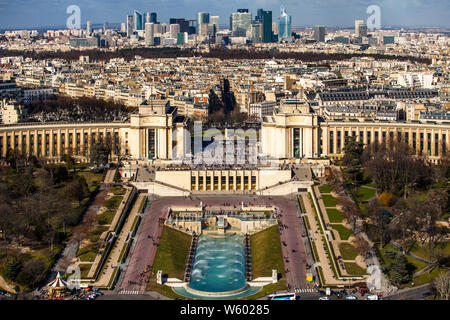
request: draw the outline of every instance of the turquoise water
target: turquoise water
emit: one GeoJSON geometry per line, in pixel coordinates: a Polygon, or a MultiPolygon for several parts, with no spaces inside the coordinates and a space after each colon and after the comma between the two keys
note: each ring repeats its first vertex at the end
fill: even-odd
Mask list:
{"type": "Polygon", "coordinates": [[[193,263],[189,287],[198,291],[216,293],[233,291],[242,289],[246,286],[245,267],[245,256],[244,245],[242,236],[237,235],[222,237],[213,237],[206,235],[200,235],[193,263]]]}
{"type": "Polygon", "coordinates": [[[184,296],[188,298],[206,300],[226,300],[242,298],[256,293],[261,289],[258,287],[250,287],[241,292],[235,294],[223,296],[212,296],[200,295],[196,294],[186,291],[186,289],[182,287],[175,287],[173,288],[172,288],[174,292],[180,295],[184,296]]]}

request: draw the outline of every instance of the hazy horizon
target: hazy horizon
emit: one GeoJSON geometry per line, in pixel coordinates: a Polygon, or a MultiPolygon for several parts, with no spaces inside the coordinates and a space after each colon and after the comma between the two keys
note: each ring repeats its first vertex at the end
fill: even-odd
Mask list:
{"type": "MultiPolygon", "coordinates": [[[[78,5],[81,10],[81,24],[85,25],[88,20],[96,24],[107,22],[114,24],[124,22],[126,15],[132,14],[135,9],[141,13],[150,12],[157,12],[159,22],[168,22],[170,18],[178,18],[195,19],[197,12],[203,11],[220,16],[220,26],[227,26],[230,14],[240,8],[248,8],[254,17],[258,8],[272,11],[273,21],[277,21],[282,1],[276,0],[255,0],[250,3],[246,4],[241,1],[231,0],[225,3],[217,0],[204,1],[200,0],[131,0],[127,1],[117,0],[102,1],[98,0],[0,0],[0,29],[34,29],[58,27],[64,27],[69,16],[66,12],[67,7],[71,5],[78,5]]],[[[366,12],[368,5],[378,5],[381,10],[381,27],[430,28],[450,28],[450,1],[446,0],[307,0],[299,1],[284,0],[288,12],[292,17],[292,25],[298,27],[306,27],[318,24],[333,27],[350,28],[356,19],[366,20],[369,16],[366,12]]]]}

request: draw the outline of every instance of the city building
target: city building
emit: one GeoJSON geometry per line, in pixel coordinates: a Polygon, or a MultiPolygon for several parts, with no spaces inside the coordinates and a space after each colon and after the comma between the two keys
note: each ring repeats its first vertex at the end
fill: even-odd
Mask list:
{"type": "Polygon", "coordinates": [[[199,12],[197,15],[197,34],[200,35],[206,35],[207,31],[207,26],[210,22],[210,14],[206,12],[199,12]],[[205,27],[206,25],[206,29],[205,27]]]}
{"type": "Polygon", "coordinates": [[[144,30],[143,29],[143,15],[137,11],[135,9],[133,17],[134,25],[134,31],[144,30]]]}
{"type": "Polygon", "coordinates": [[[132,15],[128,15],[126,18],[126,29],[127,37],[129,37],[133,34],[134,30],[133,23],[133,17],[132,15]]]}
{"type": "Polygon", "coordinates": [[[252,15],[251,14],[248,10],[249,9],[238,9],[238,11],[231,14],[231,26],[232,36],[235,37],[242,37],[251,38],[252,15]]]}
{"type": "Polygon", "coordinates": [[[278,37],[279,41],[282,40],[286,40],[291,39],[292,32],[291,30],[291,26],[292,22],[291,17],[287,12],[285,7],[281,6],[281,12],[279,20],[278,29],[278,37]]]}
{"type": "Polygon", "coordinates": [[[272,11],[261,11],[260,14],[261,14],[262,34],[262,42],[265,43],[270,43],[273,41],[272,28],[272,11]]]}
{"type": "Polygon", "coordinates": [[[314,40],[317,42],[325,42],[325,26],[315,26],[314,33],[314,40]]]}
{"type": "Polygon", "coordinates": [[[355,37],[366,37],[367,35],[367,26],[364,21],[365,20],[355,20],[355,37]]]}
{"type": "Polygon", "coordinates": [[[145,26],[145,36],[144,40],[146,45],[149,46],[154,45],[154,36],[155,30],[154,29],[155,24],[153,23],[146,23],[145,26]]]}
{"type": "Polygon", "coordinates": [[[87,35],[90,35],[92,32],[92,26],[91,21],[87,21],[86,27],[86,31],[87,35]]]}

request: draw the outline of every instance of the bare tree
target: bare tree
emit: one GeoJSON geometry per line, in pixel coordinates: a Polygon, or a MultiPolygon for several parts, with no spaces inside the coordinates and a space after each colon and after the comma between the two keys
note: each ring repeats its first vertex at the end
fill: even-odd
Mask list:
{"type": "Polygon", "coordinates": [[[438,292],[441,298],[445,300],[449,300],[450,298],[450,272],[447,272],[434,279],[434,286],[438,292]]]}

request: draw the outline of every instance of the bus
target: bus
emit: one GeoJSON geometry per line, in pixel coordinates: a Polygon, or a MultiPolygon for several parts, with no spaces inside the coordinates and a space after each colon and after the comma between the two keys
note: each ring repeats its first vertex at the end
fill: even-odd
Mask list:
{"type": "Polygon", "coordinates": [[[280,293],[278,294],[272,294],[268,296],[268,300],[296,300],[296,294],[294,293],[280,293]]]}

